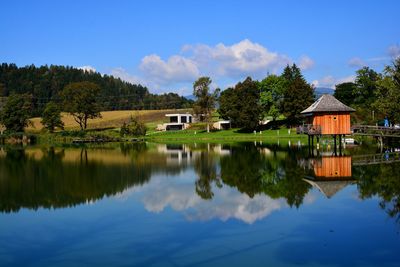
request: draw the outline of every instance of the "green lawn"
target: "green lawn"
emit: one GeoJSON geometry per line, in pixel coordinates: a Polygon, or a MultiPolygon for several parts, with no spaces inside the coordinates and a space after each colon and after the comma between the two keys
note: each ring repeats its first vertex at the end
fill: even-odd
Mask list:
{"type": "Polygon", "coordinates": [[[186,142],[195,141],[205,141],[210,142],[217,141],[265,141],[267,140],[276,141],[279,139],[286,139],[296,141],[300,140],[303,143],[308,140],[306,135],[297,135],[294,129],[291,130],[290,135],[288,129],[272,130],[268,130],[260,132],[244,133],[237,131],[240,129],[231,129],[227,130],[215,131],[208,133],[204,130],[193,130],[173,131],[155,132],[151,132],[146,135],[146,140],[153,141],[182,141],[186,142]]]}

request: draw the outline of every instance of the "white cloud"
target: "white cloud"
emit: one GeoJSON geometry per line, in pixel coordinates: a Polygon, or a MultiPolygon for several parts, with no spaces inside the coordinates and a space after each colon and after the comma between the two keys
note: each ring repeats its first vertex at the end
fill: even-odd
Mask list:
{"type": "Polygon", "coordinates": [[[134,84],[140,84],[144,86],[146,86],[147,82],[143,80],[139,77],[134,75],[129,74],[126,70],[120,67],[119,67],[111,70],[111,75],[127,82],[134,84]]]}
{"type": "Polygon", "coordinates": [[[360,58],[358,57],[354,57],[352,58],[348,61],[348,65],[351,67],[361,68],[362,67],[367,66],[366,62],[360,58]]]}
{"type": "Polygon", "coordinates": [[[335,81],[334,77],[330,75],[328,75],[319,80],[315,80],[311,83],[316,87],[332,87],[333,84],[334,86],[334,81],[335,81]]]}
{"type": "Polygon", "coordinates": [[[305,70],[307,70],[313,67],[315,63],[310,57],[306,56],[302,56],[302,58],[301,56],[298,62],[300,69],[305,70]]]}
{"type": "Polygon", "coordinates": [[[310,190],[305,196],[303,200],[303,203],[307,205],[313,204],[316,201],[317,197],[317,196],[314,191],[310,190]]]}
{"type": "Polygon", "coordinates": [[[246,39],[232,45],[227,45],[220,43],[215,46],[210,46],[202,44],[196,45],[185,45],[182,49],[196,64],[200,68],[201,72],[207,74],[211,73],[215,76],[230,78],[242,78],[249,75],[255,78],[265,76],[269,71],[274,73],[286,65],[293,61],[285,55],[270,51],[265,47],[257,43],[254,43],[247,39],[246,39]]]}
{"type": "Polygon", "coordinates": [[[89,65],[84,65],[86,66],[81,66],[77,68],[88,72],[96,72],[96,69],[93,67],[89,65]]]}
{"type": "Polygon", "coordinates": [[[319,85],[319,81],[318,80],[314,80],[310,83],[315,87],[321,87],[319,85]]]}
{"type": "Polygon", "coordinates": [[[393,45],[388,48],[388,53],[391,58],[395,59],[400,56],[400,45],[393,45]]]}
{"type": "Polygon", "coordinates": [[[120,78],[120,79],[133,84],[139,84],[148,88],[150,92],[159,94],[162,93],[168,93],[172,91],[177,94],[182,95],[189,95],[191,92],[193,90],[189,87],[184,85],[176,86],[175,86],[173,90],[166,85],[162,85],[157,83],[150,80],[144,79],[141,77],[128,73],[124,68],[119,67],[111,70],[110,74],[115,77],[120,78]]]}
{"type": "Polygon", "coordinates": [[[386,55],[384,55],[362,59],[358,57],[354,57],[349,60],[348,65],[351,67],[361,68],[367,66],[375,68],[382,67],[386,64],[390,63],[390,60],[400,57],[400,45],[395,44],[397,45],[392,45],[387,48],[387,50],[386,55]]]}
{"type": "MultiPolygon", "coordinates": [[[[159,93],[170,91],[178,92],[184,95],[191,94],[191,85],[199,76],[208,76],[212,77],[213,81],[218,83],[224,88],[227,81],[231,83],[236,82],[250,75],[253,79],[260,79],[264,77],[269,73],[276,73],[281,72],[286,65],[294,62],[291,58],[283,54],[271,51],[262,45],[246,39],[239,42],[229,45],[221,43],[214,46],[210,46],[205,44],[188,45],[184,45],[179,54],[172,55],[165,59],[156,54],[148,55],[142,58],[138,68],[139,72],[138,76],[128,74],[125,70],[115,69],[112,74],[127,81],[144,84],[152,90],[159,93]]],[[[298,60],[301,69],[305,70],[313,67],[314,61],[309,57],[305,55],[298,60]]]]}
{"type": "Polygon", "coordinates": [[[335,89],[335,85],[338,84],[348,82],[354,82],[355,80],[355,75],[352,75],[344,77],[338,78],[331,75],[330,75],[323,77],[324,78],[317,80],[315,80],[311,83],[316,87],[326,87],[330,88],[335,89]]]}
{"type": "Polygon", "coordinates": [[[166,61],[162,60],[158,55],[153,54],[144,57],[141,62],[139,67],[142,72],[147,79],[151,80],[156,83],[161,84],[171,84],[183,82],[192,82],[200,76],[200,72],[196,64],[193,60],[177,55],[172,56],[166,61]]]}
{"type": "Polygon", "coordinates": [[[348,82],[354,82],[356,77],[355,75],[351,75],[349,76],[343,77],[336,80],[336,84],[348,82]]]}

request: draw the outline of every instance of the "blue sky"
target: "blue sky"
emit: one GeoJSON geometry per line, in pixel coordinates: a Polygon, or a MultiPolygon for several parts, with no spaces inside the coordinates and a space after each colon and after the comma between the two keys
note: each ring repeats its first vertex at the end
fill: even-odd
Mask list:
{"type": "Polygon", "coordinates": [[[69,65],[95,70],[105,74],[112,74],[128,81],[145,84],[153,92],[177,92],[184,95],[190,94],[193,81],[200,75],[208,75],[213,79],[215,87],[225,88],[240,81],[249,75],[259,80],[269,73],[280,73],[286,64],[294,62],[301,66],[307,80],[319,86],[333,87],[335,83],[354,79],[355,71],[364,65],[369,66],[379,71],[395,57],[400,55],[400,1],[232,1],[121,1],[83,1],[24,1],[12,0],[0,2],[0,62],[15,63],[19,66],[30,64],[40,65],[49,64],[69,65]]]}

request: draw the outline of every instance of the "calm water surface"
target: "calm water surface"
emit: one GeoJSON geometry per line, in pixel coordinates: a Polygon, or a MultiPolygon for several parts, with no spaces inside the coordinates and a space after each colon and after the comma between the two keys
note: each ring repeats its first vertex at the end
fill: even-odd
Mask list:
{"type": "Polygon", "coordinates": [[[210,144],[171,145],[157,144],[114,145],[94,148],[71,147],[65,148],[49,148],[31,147],[23,149],[0,148],[0,266],[400,266],[400,163],[396,163],[400,155],[388,152],[377,155],[375,148],[347,148],[341,156],[334,156],[329,151],[311,157],[309,151],[295,146],[282,146],[249,143],[228,145],[210,144]]]}

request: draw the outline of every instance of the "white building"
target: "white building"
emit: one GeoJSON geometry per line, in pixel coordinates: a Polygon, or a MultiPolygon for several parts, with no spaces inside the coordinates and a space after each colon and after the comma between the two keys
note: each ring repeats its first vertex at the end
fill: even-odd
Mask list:
{"type": "Polygon", "coordinates": [[[220,120],[222,121],[218,121],[214,123],[213,124],[213,128],[219,130],[227,129],[231,128],[231,124],[229,120],[220,120]]]}
{"type": "Polygon", "coordinates": [[[162,131],[171,130],[183,130],[188,128],[190,123],[192,123],[193,119],[193,115],[187,113],[185,114],[166,114],[165,116],[169,118],[169,123],[165,123],[161,125],[158,125],[157,130],[164,130],[162,131]]]}

